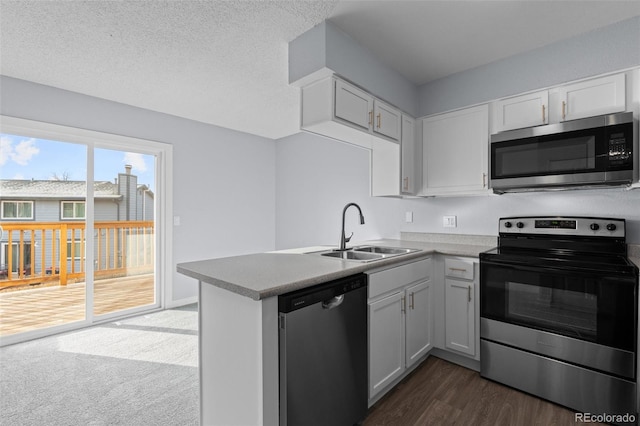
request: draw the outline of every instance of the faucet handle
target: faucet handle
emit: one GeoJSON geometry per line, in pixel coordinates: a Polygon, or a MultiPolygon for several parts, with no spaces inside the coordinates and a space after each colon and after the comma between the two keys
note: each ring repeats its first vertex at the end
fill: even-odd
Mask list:
{"type": "Polygon", "coordinates": [[[353,235],[353,232],[351,232],[351,233],[347,238],[346,236],[344,237],[345,243],[350,242],[351,239],[353,235]]]}

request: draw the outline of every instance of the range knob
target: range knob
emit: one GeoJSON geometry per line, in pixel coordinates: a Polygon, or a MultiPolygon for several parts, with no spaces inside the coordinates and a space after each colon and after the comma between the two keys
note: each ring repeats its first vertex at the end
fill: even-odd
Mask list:
{"type": "Polygon", "coordinates": [[[517,228],[522,229],[524,227],[524,223],[522,222],[517,222],[516,224],[517,228]]]}
{"type": "Polygon", "coordinates": [[[617,227],[616,226],[615,224],[611,223],[610,223],[606,225],[606,229],[609,231],[615,231],[617,227]]]}
{"type": "Polygon", "coordinates": [[[590,229],[594,231],[600,230],[598,229],[600,228],[599,224],[595,223],[591,223],[593,224],[590,224],[590,229]]]}
{"type": "Polygon", "coordinates": [[[505,228],[510,228],[512,227],[512,223],[508,221],[504,223],[505,228]]]}

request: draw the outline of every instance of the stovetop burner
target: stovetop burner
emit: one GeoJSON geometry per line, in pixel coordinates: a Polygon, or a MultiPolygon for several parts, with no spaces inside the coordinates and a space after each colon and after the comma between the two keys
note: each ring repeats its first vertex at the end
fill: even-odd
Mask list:
{"type": "Polygon", "coordinates": [[[481,259],[516,265],[541,267],[588,272],[619,274],[635,274],[636,266],[628,260],[625,236],[626,228],[624,219],[585,217],[560,217],[536,216],[534,217],[509,217],[499,219],[499,246],[480,255],[481,259]]]}

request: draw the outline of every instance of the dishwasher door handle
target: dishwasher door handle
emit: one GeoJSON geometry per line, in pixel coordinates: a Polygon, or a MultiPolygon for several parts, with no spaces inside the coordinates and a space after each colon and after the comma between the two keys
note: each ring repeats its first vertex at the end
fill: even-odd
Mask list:
{"type": "Polygon", "coordinates": [[[336,307],[343,303],[344,299],[344,294],[341,295],[337,296],[336,296],[330,299],[323,301],[322,304],[323,309],[331,309],[336,307]]]}

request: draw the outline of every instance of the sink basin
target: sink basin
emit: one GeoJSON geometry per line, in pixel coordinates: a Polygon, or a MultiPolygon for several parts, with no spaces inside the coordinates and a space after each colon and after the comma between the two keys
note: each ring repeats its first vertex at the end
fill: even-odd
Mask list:
{"type": "Polygon", "coordinates": [[[418,251],[417,249],[398,248],[394,247],[374,246],[362,246],[353,248],[353,251],[358,252],[378,253],[388,255],[395,255],[406,254],[418,251]]]}
{"type": "Polygon", "coordinates": [[[370,262],[407,254],[419,251],[418,249],[403,248],[379,246],[357,246],[344,251],[334,250],[306,253],[309,254],[314,254],[333,258],[363,262],[370,262]]]}
{"type": "Polygon", "coordinates": [[[350,250],[346,251],[333,251],[321,253],[319,254],[322,256],[332,257],[349,260],[370,261],[376,260],[384,258],[383,254],[363,252],[358,252],[350,250]]]}

